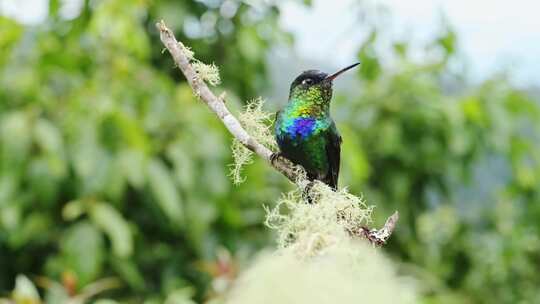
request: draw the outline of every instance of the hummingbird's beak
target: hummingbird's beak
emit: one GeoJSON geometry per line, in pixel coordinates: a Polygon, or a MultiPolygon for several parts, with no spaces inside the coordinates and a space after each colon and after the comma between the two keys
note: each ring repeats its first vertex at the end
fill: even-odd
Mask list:
{"type": "Polygon", "coordinates": [[[331,75],[328,76],[323,80],[332,81],[340,75],[346,71],[355,67],[361,63],[359,62],[356,63],[346,67],[331,75]]]}

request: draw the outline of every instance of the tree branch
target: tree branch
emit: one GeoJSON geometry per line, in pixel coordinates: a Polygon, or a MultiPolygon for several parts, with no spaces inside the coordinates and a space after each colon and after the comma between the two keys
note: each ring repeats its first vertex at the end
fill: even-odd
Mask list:
{"type": "Polygon", "coordinates": [[[399,214],[396,210],[386,221],[383,227],[379,230],[375,229],[370,229],[366,227],[361,227],[360,230],[354,232],[353,235],[359,235],[364,237],[368,240],[374,245],[381,246],[385,244],[390,237],[394,230],[396,225],[399,218],[399,214]]]}
{"type": "MultiPolygon", "coordinates": [[[[204,81],[199,76],[190,62],[190,58],[183,43],[177,41],[172,31],[161,21],[155,25],[160,33],[160,39],[172,56],[175,63],[180,69],[186,78],[195,95],[199,97],[220,119],[231,134],[233,136],[247,148],[255,153],[268,162],[273,167],[295,184],[299,178],[299,171],[295,165],[283,157],[271,157],[274,153],[251,137],[236,118],[232,115],[226,106],[222,97],[218,97],[212,92],[204,81]]],[[[387,221],[385,225],[381,230],[362,228],[365,233],[356,233],[365,237],[371,242],[379,245],[384,244],[394,230],[398,218],[397,211],[387,221]]]]}
{"type": "Polygon", "coordinates": [[[252,138],[244,129],[236,118],[229,111],[222,99],[218,98],[208,87],[206,84],[198,75],[191,64],[189,59],[184,50],[184,46],[177,41],[171,30],[166,27],[163,21],[156,24],[160,32],[160,36],[161,40],[173,58],[174,61],[185,76],[194,93],[220,118],[227,129],[236,139],[246,147],[264,159],[277,170],[294,183],[297,179],[297,171],[292,163],[281,157],[279,157],[272,161],[271,157],[273,152],[252,138]]]}

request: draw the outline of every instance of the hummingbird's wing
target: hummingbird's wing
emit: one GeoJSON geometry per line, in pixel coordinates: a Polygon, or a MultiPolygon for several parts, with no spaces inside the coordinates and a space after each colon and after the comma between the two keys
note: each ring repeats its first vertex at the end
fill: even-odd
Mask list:
{"type": "Polygon", "coordinates": [[[280,116],[281,110],[280,110],[275,113],[275,114],[273,123],[276,124],[277,124],[280,116]]]}
{"type": "Polygon", "coordinates": [[[280,141],[279,127],[280,123],[280,114],[281,110],[275,113],[273,124],[274,134],[275,138],[279,145],[280,141]]]}
{"type": "Polygon", "coordinates": [[[327,133],[326,153],[329,165],[329,168],[327,173],[325,182],[334,189],[338,189],[337,188],[340,166],[340,155],[342,139],[337,129],[334,124],[332,124],[331,131],[327,133]]]}

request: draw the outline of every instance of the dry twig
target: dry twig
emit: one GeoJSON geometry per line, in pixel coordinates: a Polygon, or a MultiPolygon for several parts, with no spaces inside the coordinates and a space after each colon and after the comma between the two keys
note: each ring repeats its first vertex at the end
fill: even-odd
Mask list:
{"type": "Polygon", "coordinates": [[[384,225],[381,229],[370,229],[366,227],[360,227],[360,229],[351,233],[354,235],[360,235],[364,237],[368,240],[374,245],[381,246],[385,244],[390,237],[396,225],[399,218],[399,214],[396,210],[386,221],[384,225]]]}

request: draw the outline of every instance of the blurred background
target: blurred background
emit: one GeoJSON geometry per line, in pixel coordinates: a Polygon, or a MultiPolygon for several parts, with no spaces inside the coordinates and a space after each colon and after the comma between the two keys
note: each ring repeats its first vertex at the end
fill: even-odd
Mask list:
{"type": "Polygon", "coordinates": [[[0,296],[18,303],[204,303],[220,296],[257,251],[275,245],[271,231],[264,227],[264,205],[271,205],[292,185],[260,160],[245,169],[246,182],[234,187],[228,177],[231,139],[221,123],[195,98],[161,44],[154,25],[161,18],[202,61],[220,66],[223,84],[215,91],[227,90],[229,106],[237,112],[248,99],[267,97],[267,111],[277,111],[286,101],[290,81],[303,70],[315,68],[331,72],[358,60],[363,64],[337,81],[332,111],[343,138],[341,184],[376,206],[374,222],[378,227],[394,209],[402,214],[397,230],[384,250],[400,265],[400,271],[417,279],[424,303],[540,303],[540,104],[540,22],[536,15],[540,6],[533,0],[503,1],[426,0],[392,1],[152,0],[0,0],[0,296]]]}

